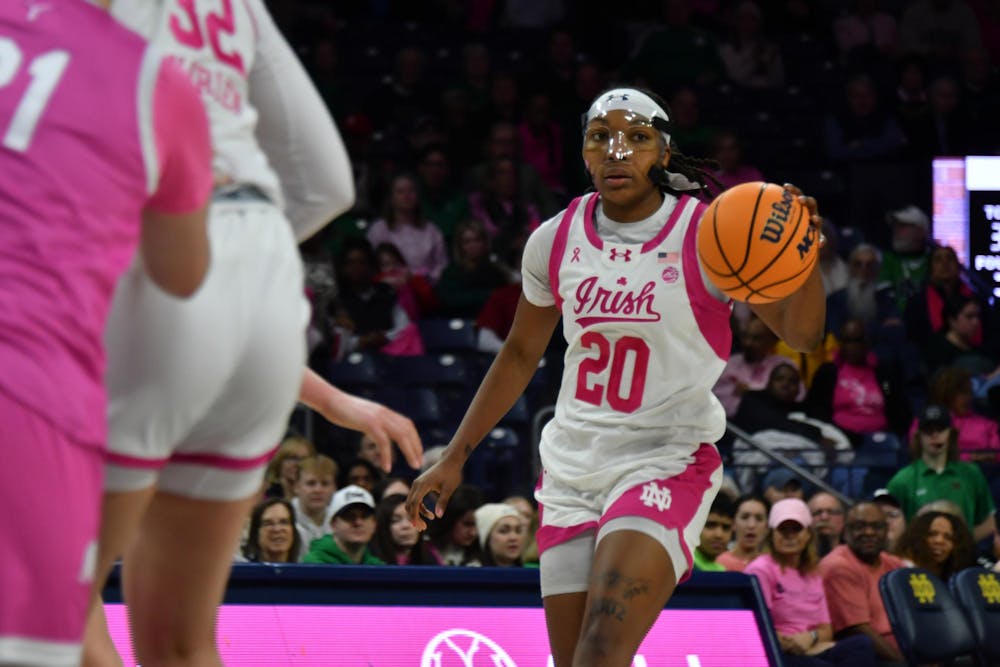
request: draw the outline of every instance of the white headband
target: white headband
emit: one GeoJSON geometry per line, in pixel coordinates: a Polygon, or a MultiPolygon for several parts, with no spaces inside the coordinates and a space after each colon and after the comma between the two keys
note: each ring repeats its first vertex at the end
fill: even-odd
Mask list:
{"type": "Polygon", "coordinates": [[[650,97],[640,91],[629,88],[618,88],[603,94],[593,102],[586,115],[586,123],[597,117],[604,116],[609,112],[615,110],[629,111],[643,116],[650,120],[656,117],[668,122],[669,118],[665,110],[650,97]]]}

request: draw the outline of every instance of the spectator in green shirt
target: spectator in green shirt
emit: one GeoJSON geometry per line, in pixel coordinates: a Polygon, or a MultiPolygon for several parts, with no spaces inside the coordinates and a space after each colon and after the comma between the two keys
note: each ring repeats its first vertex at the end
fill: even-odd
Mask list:
{"type": "Polygon", "coordinates": [[[958,432],[952,425],[947,408],[929,403],[919,415],[918,428],[911,440],[910,451],[913,462],[896,473],[887,485],[888,491],[899,500],[908,521],[912,520],[921,506],[936,500],[943,499],[952,501],[960,507],[967,524],[973,527],[974,539],[978,541],[993,534],[996,530],[993,501],[984,475],[976,464],[958,460],[958,432]]]}
{"type": "Polygon", "coordinates": [[[335,493],[331,502],[332,526],[332,534],[313,541],[307,554],[303,560],[303,563],[383,565],[383,561],[372,554],[368,546],[375,532],[376,524],[374,516],[375,506],[374,499],[368,491],[356,485],[350,485],[335,493]]]}
{"type": "Polygon", "coordinates": [[[719,493],[712,504],[704,527],[701,532],[700,543],[694,550],[694,566],[696,570],[721,572],[727,569],[716,560],[722,553],[726,552],[732,539],[736,505],[726,493],[719,493]]]}

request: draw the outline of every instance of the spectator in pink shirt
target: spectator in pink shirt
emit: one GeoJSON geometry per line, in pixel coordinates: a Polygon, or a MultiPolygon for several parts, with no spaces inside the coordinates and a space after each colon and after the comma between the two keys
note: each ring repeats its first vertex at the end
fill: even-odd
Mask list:
{"type": "Polygon", "coordinates": [[[872,642],[879,660],[903,661],[878,589],[878,581],[885,573],[903,566],[901,559],[884,551],[887,539],[888,525],[882,509],[875,502],[863,502],[856,505],[848,512],[845,527],[845,544],[838,546],[820,562],[820,569],[833,627],[837,637],[865,636],[872,642]]]}
{"type": "Polygon", "coordinates": [[[841,347],[834,361],[825,363],[817,370],[807,398],[812,413],[819,419],[833,423],[845,433],[856,448],[860,445],[865,435],[883,432],[902,433],[906,425],[909,411],[906,398],[903,394],[902,377],[892,365],[880,363],[872,352],[864,322],[858,318],[845,321],[838,334],[841,347]]]}
{"type": "Polygon", "coordinates": [[[765,601],[771,614],[787,667],[824,667],[836,665],[875,667],[875,655],[871,640],[866,637],[852,637],[835,642],[822,579],[817,568],[819,560],[816,549],[816,537],[811,529],[812,517],[807,505],[799,499],[788,498],[779,501],[771,508],[769,519],[770,532],[765,543],[764,553],[748,565],[743,572],[758,576],[765,601]]]}
{"type": "Polygon", "coordinates": [[[393,243],[402,253],[409,268],[413,273],[427,276],[432,283],[437,281],[449,261],[442,232],[434,223],[422,217],[416,178],[407,174],[399,174],[392,181],[386,215],[372,223],[367,234],[368,241],[375,247],[384,242],[393,243]]]}
{"type": "MultiPolygon", "coordinates": [[[[958,431],[958,447],[960,460],[967,461],[993,462],[1000,461],[1000,435],[997,421],[975,412],[973,406],[972,374],[965,369],[951,366],[940,369],[931,380],[927,402],[948,407],[953,427],[958,431]]],[[[910,429],[911,438],[918,426],[915,419],[910,429]]]]}
{"type": "Polygon", "coordinates": [[[785,357],[772,353],[774,346],[778,339],[770,329],[759,318],[753,317],[745,324],[741,337],[742,352],[731,355],[713,391],[724,407],[729,418],[733,417],[736,413],[743,395],[747,391],[764,389],[774,368],[788,361],[785,357]]]}

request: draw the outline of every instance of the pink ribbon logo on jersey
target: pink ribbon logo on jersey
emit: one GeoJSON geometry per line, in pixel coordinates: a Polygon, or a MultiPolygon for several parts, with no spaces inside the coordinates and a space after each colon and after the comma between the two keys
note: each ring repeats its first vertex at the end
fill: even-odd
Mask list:
{"type": "Polygon", "coordinates": [[[649,281],[638,291],[627,289],[611,289],[598,285],[598,276],[592,276],[582,281],[575,293],[576,304],[573,308],[573,314],[582,316],[575,321],[583,327],[602,322],[657,322],[661,320],[661,315],[653,309],[655,282],[649,281]]]}

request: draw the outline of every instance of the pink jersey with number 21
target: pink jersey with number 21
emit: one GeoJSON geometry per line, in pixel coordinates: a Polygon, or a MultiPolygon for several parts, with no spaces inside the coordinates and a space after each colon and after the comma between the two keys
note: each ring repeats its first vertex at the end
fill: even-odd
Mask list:
{"type": "Polygon", "coordinates": [[[83,445],[104,446],[106,427],[103,331],[116,280],[132,258],[139,236],[142,211],[147,208],[174,215],[200,209],[211,188],[211,150],[205,114],[196,92],[178,67],[163,64],[141,38],[117,24],[107,12],[83,0],[0,1],[0,332],[0,388],[83,445]]]}

